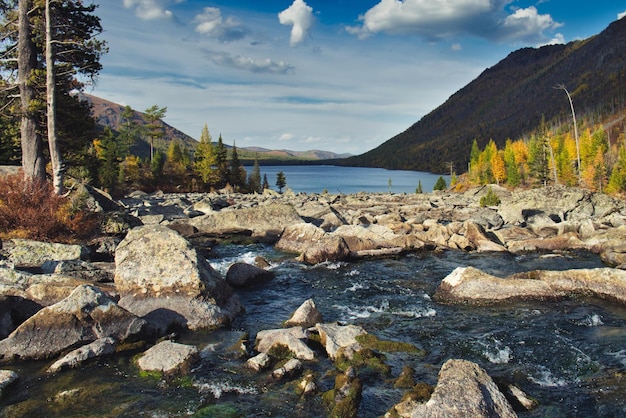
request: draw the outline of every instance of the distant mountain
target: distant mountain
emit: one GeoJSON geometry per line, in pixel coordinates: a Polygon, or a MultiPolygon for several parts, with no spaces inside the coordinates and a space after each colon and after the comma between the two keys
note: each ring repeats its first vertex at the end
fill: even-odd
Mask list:
{"type": "Polygon", "coordinates": [[[500,148],[508,138],[517,139],[529,134],[539,125],[543,116],[547,122],[562,123],[572,119],[566,92],[553,88],[563,84],[570,92],[578,115],[594,112],[599,115],[623,110],[626,105],[626,18],[614,22],[600,34],[584,40],[558,45],[521,49],[512,53],[493,67],[487,69],[473,81],[453,95],[444,103],[406,130],[367,153],[338,161],[337,164],[352,166],[365,166],[437,172],[447,171],[451,162],[459,173],[466,171],[472,142],[476,138],[481,148],[492,138],[500,148]]]}
{"type": "MultiPolygon", "coordinates": [[[[338,154],[327,151],[314,150],[304,151],[274,150],[258,147],[237,147],[238,155],[244,164],[248,163],[257,158],[266,165],[292,162],[296,163],[304,161],[313,162],[335,159],[341,159],[353,156],[349,154],[338,154]]],[[[102,127],[107,126],[117,133],[122,121],[121,115],[124,110],[124,106],[95,96],[82,93],[81,98],[92,104],[92,113],[98,125],[102,127]]],[[[188,150],[193,150],[197,147],[198,141],[173,127],[163,122],[165,133],[164,137],[158,144],[164,151],[172,140],[179,140],[188,150]]],[[[150,147],[146,141],[141,141],[132,148],[132,153],[144,158],[149,157],[150,147]]],[[[145,114],[135,110],[133,120],[142,126],[148,124],[145,114]]],[[[228,148],[232,148],[228,144],[224,144],[228,148]]]]}

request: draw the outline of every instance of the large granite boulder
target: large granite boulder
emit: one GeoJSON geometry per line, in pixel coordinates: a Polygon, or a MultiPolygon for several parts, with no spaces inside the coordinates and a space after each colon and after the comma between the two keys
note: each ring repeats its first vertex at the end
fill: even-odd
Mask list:
{"type": "Polygon", "coordinates": [[[485,370],[474,363],[464,360],[448,360],[440,370],[438,382],[430,399],[425,403],[416,405],[411,414],[411,418],[462,418],[471,417],[478,418],[482,417],[487,418],[497,417],[502,418],[518,417],[512,407],[485,370]]]}
{"type": "Polygon", "coordinates": [[[243,288],[266,282],[272,279],[274,276],[273,272],[263,269],[253,265],[241,262],[237,262],[230,266],[226,275],[226,282],[230,285],[237,288],[243,288]]]}
{"type": "Polygon", "coordinates": [[[284,324],[287,327],[300,326],[306,328],[315,326],[315,324],[322,322],[323,318],[321,314],[318,310],[313,299],[308,299],[300,306],[284,324]]]}
{"type": "Polygon", "coordinates": [[[227,209],[201,216],[195,217],[188,222],[202,233],[218,233],[242,230],[251,230],[253,236],[275,240],[283,231],[288,226],[297,223],[302,222],[302,219],[292,205],[281,203],[269,203],[251,207],[236,209],[227,209]]]}
{"type": "Polygon", "coordinates": [[[354,346],[358,344],[356,337],[367,334],[367,333],[362,327],[353,325],[325,324],[319,323],[314,326],[320,336],[321,342],[331,360],[335,360],[340,349],[354,346]]]}
{"type": "Polygon", "coordinates": [[[115,283],[121,297],[119,304],[139,316],[146,317],[159,332],[167,331],[170,327],[182,327],[194,329],[219,326],[229,322],[240,311],[241,307],[231,288],[198,252],[192,247],[188,241],[175,231],[163,225],[148,225],[131,230],[117,248],[115,259],[116,266],[115,283]]]}
{"type": "Polygon", "coordinates": [[[23,239],[13,239],[4,245],[3,251],[8,252],[8,261],[19,267],[38,268],[48,261],[77,260],[87,260],[89,257],[89,251],[86,247],[79,245],[75,245],[45,242],[23,239]]]}
{"type": "Polygon", "coordinates": [[[307,346],[306,342],[307,338],[307,334],[302,327],[297,326],[286,329],[282,329],[262,330],[257,333],[255,345],[256,350],[262,353],[268,353],[273,349],[279,346],[283,346],[289,349],[293,354],[295,358],[306,360],[314,360],[315,354],[313,350],[307,346]]]}
{"type": "Polygon", "coordinates": [[[581,269],[558,271],[537,270],[528,272],[514,274],[506,278],[498,278],[472,267],[458,267],[442,281],[436,292],[436,297],[439,301],[454,303],[472,303],[481,304],[515,300],[552,300],[575,294],[588,294],[626,304],[626,271],[611,268],[581,269]]]}
{"type": "Polygon", "coordinates": [[[56,355],[76,346],[87,344],[104,337],[112,337],[119,341],[131,340],[142,337],[146,322],[117,305],[109,296],[94,286],[84,285],[78,287],[65,299],[53,305],[43,308],[24,322],[6,338],[0,341],[0,361],[9,361],[14,359],[33,360],[48,358],[56,355]]]}
{"type": "Polygon", "coordinates": [[[11,370],[0,370],[0,397],[2,397],[4,389],[19,379],[19,375],[15,372],[11,370]]]}
{"type": "Polygon", "coordinates": [[[310,264],[316,264],[327,261],[335,261],[347,259],[350,255],[350,250],[345,240],[341,237],[327,233],[322,229],[312,224],[306,223],[298,223],[286,227],[280,239],[276,244],[276,248],[287,252],[298,253],[300,261],[310,264]]]}
{"type": "Polygon", "coordinates": [[[116,348],[116,342],[114,338],[110,337],[103,337],[105,338],[100,338],[89,344],[82,346],[77,349],[72,351],[53,363],[47,370],[48,373],[56,373],[65,368],[74,368],[81,365],[90,359],[100,357],[114,353],[116,348]]]}

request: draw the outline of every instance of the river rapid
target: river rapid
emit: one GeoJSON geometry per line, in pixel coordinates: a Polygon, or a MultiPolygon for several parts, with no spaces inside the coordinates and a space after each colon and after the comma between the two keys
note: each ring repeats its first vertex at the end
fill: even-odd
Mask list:
{"type": "MultiPolygon", "coordinates": [[[[118,355],[52,376],[43,374],[50,362],[36,362],[12,365],[22,378],[18,386],[6,392],[0,403],[0,416],[73,417],[136,416],[153,417],[213,416],[218,417],[321,417],[326,413],[319,395],[300,397],[295,392],[295,380],[276,381],[266,372],[254,373],[244,367],[245,359],[229,355],[224,348],[237,342],[244,331],[252,341],[259,330],[277,328],[308,298],[313,298],[325,321],[356,324],[383,339],[412,343],[425,351],[425,356],[406,353],[386,354],[386,361],[391,367],[391,377],[365,372],[359,417],[379,417],[401,400],[404,390],[393,388],[393,381],[405,365],[414,367],[416,381],[435,385],[440,366],[450,358],[467,359],[480,365],[496,380],[515,384],[540,403],[536,409],[518,414],[527,417],[623,417],[626,409],[626,308],[609,302],[582,297],[555,302],[522,302],[483,307],[439,304],[432,299],[441,280],[458,266],[472,266],[498,276],[536,269],[592,268],[603,266],[598,257],[587,253],[536,254],[521,256],[450,251],[418,253],[397,258],[321,264],[312,267],[293,261],[292,257],[269,246],[256,245],[221,245],[216,247],[209,261],[221,274],[235,261],[252,262],[259,254],[269,261],[276,276],[270,282],[238,292],[245,309],[228,330],[194,332],[178,336],[177,342],[197,345],[202,351],[202,360],[188,377],[167,381],[142,374],[132,365],[132,355],[118,355]]],[[[328,372],[334,367],[320,352],[318,361],[305,363],[304,367],[315,372],[320,391],[331,389],[335,378],[328,372]]]]}

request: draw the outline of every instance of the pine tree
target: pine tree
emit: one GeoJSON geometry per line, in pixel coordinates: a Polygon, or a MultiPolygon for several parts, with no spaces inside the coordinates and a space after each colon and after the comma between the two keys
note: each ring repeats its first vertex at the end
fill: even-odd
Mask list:
{"type": "Polygon", "coordinates": [[[220,133],[215,151],[216,157],[216,166],[217,170],[218,182],[217,187],[221,188],[225,186],[229,179],[229,174],[227,154],[227,150],[223,142],[222,136],[220,133]]]}
{"type": "Polygon", "coordinates": [[[254,193],[262,193],[263,190],[261,182],[261,173],[259,164],[257,158],[255,158],[254,165],[252,171],[249,176],[248,181],[248,188],[249,192],[254,193]]]}
{"type": "Polygon", "coordinates": [[[513,143],[510,139],[507,139],[503,155],[506,173],[506,182],[509,186],[514,187],[518,187],[521,181],[521,177],[518,164],[516,162],[515,153],[513,143]]]}
{"type": "Polygon", "coordinates": [[[102,188],[112,194],[116,191],[118,183],[120,169],[121,155],[119,144],[112,131],[109,127],[105,127],[101,140],[94,141],[94,143],[99,164],[97,184],[102,188]]]}
{"type": "Polygon", "coordinates": [[[422,183],[421,185],[421,180],[418,180],[418,183],[415,194],[422,194],[423,192],[422,183]]]}
{"type": "Polygon", "coordinates": [[[281,171],[277,173],[276,178],[276,185],[279,189],[279,192],[282,193],[282,189],[287,186],[285,174],[281,171]]]}
{"type": "Polygon", "coordinates": [[[445,179],[441,176],[440,176],[436,182],[434,186],[433,190],[438,191],[442,191],[446,190],[447,186],[445,179]]]}
{"type": "Polygon", "coordinates": [[[607,193],[622,193],[626,192],[626,146],[621,146],[618,159],[611,172],[609,182],[606,189],[607,193]]]}
{"type": "Polygon", "coordinates": [[[265,190],[270,188],[269,182],[268,181],[267,174],[264,174],[263,177],[262,189],[265,190]]]}
{"type": "Polygon", "coordinates": [[[239,159],[236,144],[233,144],[233,147],[231,151],[230,169],[229,172],[230,176],[229,178],[229,182],[236,192],[246,185],[246,180],[247,174],[245,169],[241,163],[239,159]]]}

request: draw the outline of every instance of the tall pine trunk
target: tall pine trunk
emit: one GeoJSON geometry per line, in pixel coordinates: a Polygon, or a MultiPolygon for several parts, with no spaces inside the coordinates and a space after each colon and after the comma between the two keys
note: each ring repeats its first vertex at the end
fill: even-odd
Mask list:
{"type": "Polygon", "coordinates": [[[37,115],[31,108],[36,93],[31,80],[37,61],[35,47],[32,37],[30,21],[28,14],[32,2],[28,0],[20,0],[18,7],[18,28],[19,32],[18,47],[18,83],[20,91],[21,105],[21,123],[20,127],[22,154],[22,166],[25,177],[31,179],[44,181],[46,176],[41,137],[37,130],[38,120],[37,115]]]}
{"type": "Polygon", "coordinates": [[[59,195],[63,193],[63,175],[62,158],[58,143],[56,124],[56,101],[55,68],[54,43],[52,28],[52,14],[50,8],[50,4],[51,0],[46,0],[45,18],[46,24],[46,83],[47,105],[47,121],[48,141],[52,170],[53,184],[54,192],[59,195]]]}

